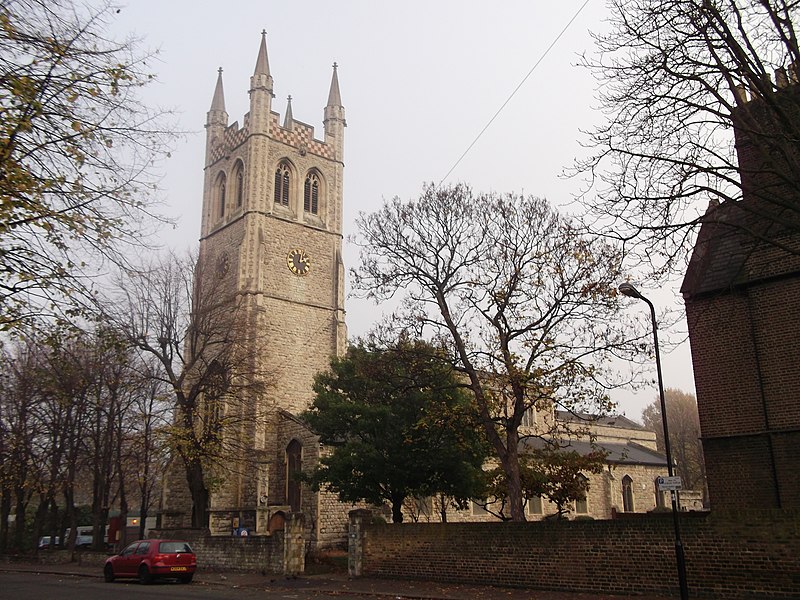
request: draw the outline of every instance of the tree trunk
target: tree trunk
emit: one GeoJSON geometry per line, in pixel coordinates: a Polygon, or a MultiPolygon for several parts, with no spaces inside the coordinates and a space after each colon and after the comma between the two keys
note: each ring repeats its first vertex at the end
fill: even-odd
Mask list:
{"type": "Polygon", "coordinates": [[[12,546],[15,550],[20,551],[23,547],[23,540],[25,527],[25,523],[27,503],[25,501],[25,490],[23,487],[19,487],[15,490],[16,500],[15,513],[16,517],[12,546]]]}
{"type": "Polygon", "coordinates": [[[123,491],[120,498],[120,526],[121,526],[118,544],[117,542],[118,551],[120,551],[126,547],[128,543],[127,535],[128,507],[127,499],[123,491]]]}
{"type": "Polygon", "coordinates": [[[209,495],[204,479],[203,468],[197,460],[191,460],[186,463],[186,473],[192,500],[192,528],[204,528],[208,527],[208,517],[207,513],[208,509],[209,495]]]}
{"type": "Polygon", "coordinates": [[[75,505],[73,488],[67,487],[64,491],[64,502],[65,500],[64,517],[65,527],[69,528],[70,531],[68,539],[62,540],[64,547],[69,549],[71,552],[75,550],[75,545],[78,533],[78,526],[77,511],[75,505]]]}
{"type": "Polygon", "coordinates": [[[509,428],[506,433],[506,452],[501,458],[501,464],[506,474],[508,487],[507,492],[510,514],[510,520],[518,522],[525,521],[524,506],[522,490],[518,448],[519,440],[518,430],[509,428]]]}
{"type": "Polygon", "coordinates": [[[8,546],[8,520],[11,510],[11,492],[10,488],[6,487],[2,489],[2,502],[0,506],[0,553],[6,554],[8,546]]]}
{"type": "Polygon", "coordinates": [[[402,523],[403,519],[402,508],[405,495],[395,494],[391,494],[392,510],[392,523],[402,523]]]}
{"type": "Polygon", "coordinates": [[[146,532],[146,522],[149,514],[150,492],[149,486],[142,491],[142,494],[139,513],[140,517],[139,530],[138,534],[140,539],[144,539],[146,532]]]}

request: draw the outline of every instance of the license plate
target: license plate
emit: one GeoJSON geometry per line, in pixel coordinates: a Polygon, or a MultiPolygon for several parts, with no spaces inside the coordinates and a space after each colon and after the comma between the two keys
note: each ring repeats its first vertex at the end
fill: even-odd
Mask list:
{"type": "Polygon", "coordinates": [[[173,572],[182,572],[187,571],[187,567],[178,566],[176,567],[172,567],[169,569],[173,572]]]}

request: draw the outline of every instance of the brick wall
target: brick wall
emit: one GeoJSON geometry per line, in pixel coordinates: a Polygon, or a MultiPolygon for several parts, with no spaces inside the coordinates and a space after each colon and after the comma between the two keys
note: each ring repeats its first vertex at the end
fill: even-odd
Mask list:
{"type": "Polygon", "coordinates": [[[687,301],[686,306],[710,499],[712,508],[800,508],[800,481],[796,475],[800,458],[800,377],[796,366],[800,363],[800,304],[796,302],[800,292],[800,256],[793,258],[794,274],[780,279],[767,280],[718,296],[711,296],[687,301]]]}
{"type": "MultiPolygon", "coordinates": [[[[360,523],[361,567],[362,575],[585,592],[674,595],[678,593],[672,514],[606,521],[583,521],[504,523],[400,524],[360,523]]],[[[681,515],[681,523],[691,598],[800,598],[800,511],[750,512],[681,515]]]]}
{"type": "Polygon", "coordinates": [[[177,538],[189,541],[197,556],[198,569],[219,569],[277,573],[284,573],[284,531],[279,531],[270,536],[228,537],[211,537],[206,530],[188,529],[171,529],[151,532],[151,537],[177,538]]]}

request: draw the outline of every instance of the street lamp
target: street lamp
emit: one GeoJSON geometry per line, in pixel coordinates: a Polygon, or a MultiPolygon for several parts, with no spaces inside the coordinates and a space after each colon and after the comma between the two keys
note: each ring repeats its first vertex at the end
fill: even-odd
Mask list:
{"type": "MultiPolygon", "coordinates": [[[[653,303],[639,292],[632,284],[625,282],[618,286],[619,292],[626,296],[642,300],[649,306],[651,315],[658,380],[665,450],[668,466],[668,473],[670,477],[674,476],[673,464],[668,427],[664,389],[658,339],[655,309],[653,303]]],[[[680,533],[679,508],[676,491],[671,491],[673,521],[675,534],[675,549],[681,600],[688,600],[688,589],[684,549],[682,543],[680,533]]]]}

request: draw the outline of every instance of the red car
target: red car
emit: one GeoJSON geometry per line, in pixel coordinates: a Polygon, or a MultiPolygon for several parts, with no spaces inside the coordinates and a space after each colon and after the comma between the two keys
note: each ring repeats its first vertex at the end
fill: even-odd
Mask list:
{"type": "Polygon", "coordinates": [[[145,584],[149,583],[156,578],[176,578],[182,583],[190,583],[196,570],[196,556],[188,542],[179,540],[148,539],[134,542],[126,547],[120,554],[108,558],[104,566],[104,577],[106,582],[112,582],[117,578],[138,578],[140,583],[145,584]]]}

